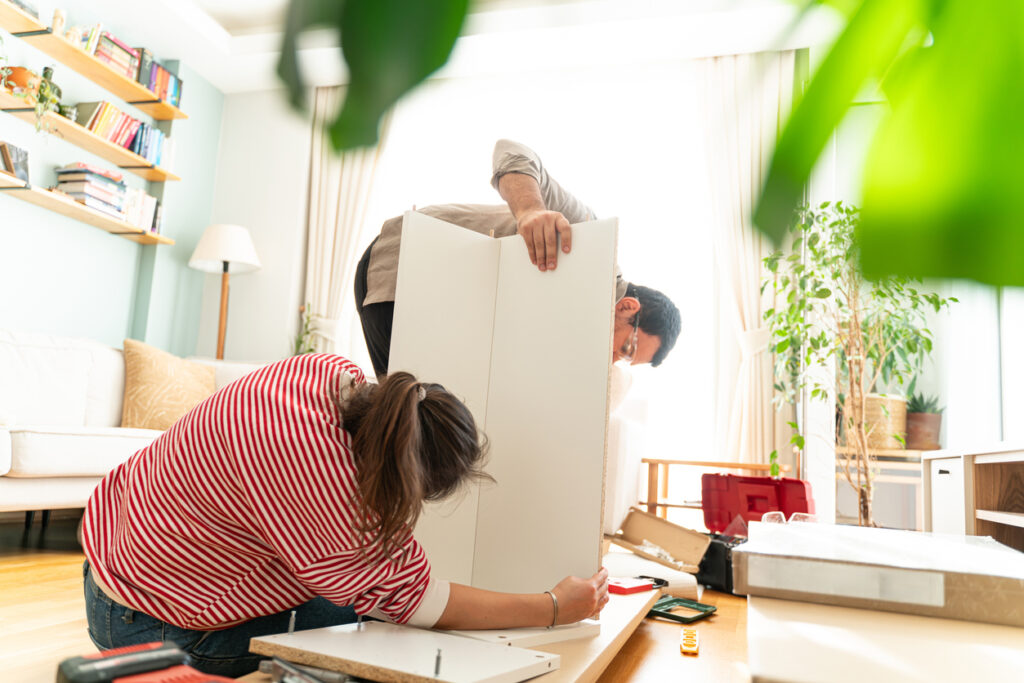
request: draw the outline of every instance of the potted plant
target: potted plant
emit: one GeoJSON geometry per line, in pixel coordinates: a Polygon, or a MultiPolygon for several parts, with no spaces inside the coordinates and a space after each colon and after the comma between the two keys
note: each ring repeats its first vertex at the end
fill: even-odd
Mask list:
{"type": "MultiPolygon", "coordinates": [[[[777,401],[795,402],[799,392],[808,391],[811,399],[835,400],[838,414],[837,441],[844,441],[850,453],[841,460],[843,476],[858,496],[858,518],[861,525],[874,526],[872,511],[874,469],[872,455],[878,437],[893,431],[898,442],[904,440],[898,425],[885,427],[886,420],[869,420],[869,395],[885,386],[913,392],[914,376],[933,346],[932,335],[926,324],[927,311],[941,312],[952,301],[918,287],[914,279],[900,276],[868,281],[859,272],[853,234],[860,216],[857,207],[841,202],[826,202],[815,208],[800,207],[787,233],[788,249],[776,251],[763,260],[767,271],[761,290],[773,293],[777,304],[765,311],[764,319],[771,332],[770,350],[774,351],[777,401]],[[834,362],[835,376],[821,372],[834,362]]],[[[882,418],[891,417],[893,410],[884,404],[878,409],[882,418]]],[[[796,433],[792,442],[803,449],[805,437],[796,433]]]]}
{"type": "Polygon", "coordinates": [[[939,439],[943,408],[938,406],[938,397],[926,397],[922,394],[916,393],[911,395],[907,405],[907,448],[918,450],[935,450],[940,448],[939,439]]]}

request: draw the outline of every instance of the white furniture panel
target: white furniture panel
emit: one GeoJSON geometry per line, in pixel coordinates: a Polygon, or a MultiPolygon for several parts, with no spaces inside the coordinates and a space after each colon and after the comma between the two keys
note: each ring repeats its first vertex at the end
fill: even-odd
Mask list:
{"type": "MultiPolygon", "coordinates": [[[[499,254],[493,239],[410,210],[405,214],[398,272],[389,372],[409,371],[423,381],[440,383],[466,403],[480,429],[485,427],[491,349],[499,254]]],[[[427,506],[415,529],[415,535],[426,551],[436,577],[470,585],[475,544],[479,487],[475,484],[454,499],[427,506]]]]}
{"type": "Polygon", "coordinates": [[[589,576],[599,568],[615,274],[616,220],[598,221],[573,226],[573,251],[562,255],[557,270],[542,273],[530,264],[522,239],[516,236],[495,240],[410,211],[406,215],[400,259],[389,371],[410,370],[425,381],[438,381],[465,400],[491,441],[487,470],[498,482],[484,485],[464,498],[426,512],[415,531],[439,577],[494,590],[536,592],[553,585],[567,574],[589,576]]]}
{"type": "Polygon", "coordinates": [[[616,220],[604,220],[573,226],[573,253],[561,255],[557,270],[541,273],[530,263],[524,241],[518,235],[501,239],[501,281],[496,302],[486,431],[492,441],[492,461],[489,468],[498,485],[481,488],[473,585],[494,590],[528,592],[552,586],[568,574],[587,577],[600,568],[609,381],[614,300],[616,220]]]}

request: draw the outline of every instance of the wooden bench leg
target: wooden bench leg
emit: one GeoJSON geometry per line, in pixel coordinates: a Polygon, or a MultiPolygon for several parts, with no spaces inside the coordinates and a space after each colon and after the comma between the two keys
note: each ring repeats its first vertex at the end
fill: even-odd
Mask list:
{"type": "Polygon", "coordinates": [[[35,511],[26,511],[25,516],[25,529],[26,531],[30,529],[34,521],[35,511]]]}
{"type": "Polygon", "coordinates": [[[658,465],[653,463],[648,463],[647,501],[646,504],[647,512],[651,514],[657,514],[658,512],[658,465]]]}

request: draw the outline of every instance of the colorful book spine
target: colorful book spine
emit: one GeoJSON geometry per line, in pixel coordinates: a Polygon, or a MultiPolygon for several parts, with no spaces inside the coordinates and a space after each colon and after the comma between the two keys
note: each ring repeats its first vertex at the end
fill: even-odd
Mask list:
{"type": "Polygon", "coordinates": [[[138,72],[137,70],[136,80],[144,86],[148,88],[149,84],[150,70],[153,63],[153,56],[151,51],[145,48],[136,48],[140,55],[138,72]]]}

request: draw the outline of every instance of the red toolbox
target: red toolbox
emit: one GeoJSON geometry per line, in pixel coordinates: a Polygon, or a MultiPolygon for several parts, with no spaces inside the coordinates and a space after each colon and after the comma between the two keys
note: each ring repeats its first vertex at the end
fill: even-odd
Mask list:
{"type": "Polygon", "coordinates": [[[702,505],[705,525],[710,532],[721,533],[737,515],[747,522],[761,520],[763,513],[771,511],[781,511],[788,519],[792,513],[799,512],[814,514],[814,506],[809,483],[802,480],[789,478],[774,479],[767,476],[743,476],[728,474],[702,474],[702,505]]]}

